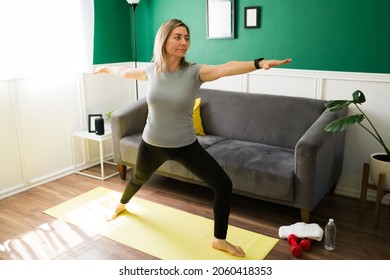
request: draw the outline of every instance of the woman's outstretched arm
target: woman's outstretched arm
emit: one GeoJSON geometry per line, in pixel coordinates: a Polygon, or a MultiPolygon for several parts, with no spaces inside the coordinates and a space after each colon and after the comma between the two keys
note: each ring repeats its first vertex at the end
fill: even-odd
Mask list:
{"type": "Polygon", "coordinates": [[[147,80],[146,72],[144,68],[131,68],[124,66],[102,66],[97,68],[94,72],[95,74],[99,74],[106,73],[128,79],[143,80],[147,80]]]}
{"type": "MultiPolygon", "coordinates": [[[[199,71],[199,77],[201,81],[206,82],[215,80],[223,77],[242,74],[248,73],[257,69],[254,61],[231,61],[224,64],[217,65],[213,66],[207,65],[202,65],[199,71]]],[[[283,60],[262,60],[258,63],[258,67],[263,68],[261,69],[267,70],[273,67],[282,65],[290,63],[293,59],[285,59],[283,60]]]]}

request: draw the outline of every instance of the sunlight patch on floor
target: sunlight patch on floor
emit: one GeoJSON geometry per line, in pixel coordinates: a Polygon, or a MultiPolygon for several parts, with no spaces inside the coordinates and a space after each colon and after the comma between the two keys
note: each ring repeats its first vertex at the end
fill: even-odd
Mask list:
{"type": "Polygon", "coordinates": [[[1,258],[1,254],[6,254],[10,259],[19,260],[44,260],[55,259],[64,254],[71,255],[77,248],[81,244],[87,239],[93,238],[96,234],[79,228],[75,228],[65,222],[59,220],[55,220],[50,223],[45,223],[39,226],[34,230],[26,233],[14,239],[7,240],[2,244],[0,244],[0,260],[1,258]]]}

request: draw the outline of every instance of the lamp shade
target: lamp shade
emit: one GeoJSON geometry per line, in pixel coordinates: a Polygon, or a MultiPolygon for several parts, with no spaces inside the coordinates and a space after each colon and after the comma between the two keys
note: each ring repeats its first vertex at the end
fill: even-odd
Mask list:
{"type": "Polygon", "coordinates": [[[137,4],[141,1],[139,0],[127,0],[127,1],[130,5],[135,4],[137,4]]]}

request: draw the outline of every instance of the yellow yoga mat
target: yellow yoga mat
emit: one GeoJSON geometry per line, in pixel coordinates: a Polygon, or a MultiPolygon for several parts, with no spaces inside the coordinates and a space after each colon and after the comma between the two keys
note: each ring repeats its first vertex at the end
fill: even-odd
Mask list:
{"type": "Polygon", "coordinates": [[[127,210],[120,214],[115,220],[107,221],[106,216],[112,211],[119,201],[121,194],[103,187],[99,187],[44,211],[46,214],[65,221],[87,230],[137,249],[163,260],[227,260],[246,259],[257,260],[264,259],[277,243],[278,239],[273,238],[232,226],[228,230],[228,241],[241,246],[246,252],[245,258],[238,258],[211,248],[211,243],[213,236],[213,221],[202,217],[135,197],[130,202],[127,206],[127,210]]]}

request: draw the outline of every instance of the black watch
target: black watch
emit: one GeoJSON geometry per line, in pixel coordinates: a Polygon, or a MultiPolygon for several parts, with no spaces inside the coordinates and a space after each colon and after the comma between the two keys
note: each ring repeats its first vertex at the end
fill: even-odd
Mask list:
{"type": "Polygon", "coordinates": [[[260,65],[258,64],[263,60],[265,59],[263,58],[258,58],[254,60],[254,65],[256,69],[261,69],[260,65]]]}

